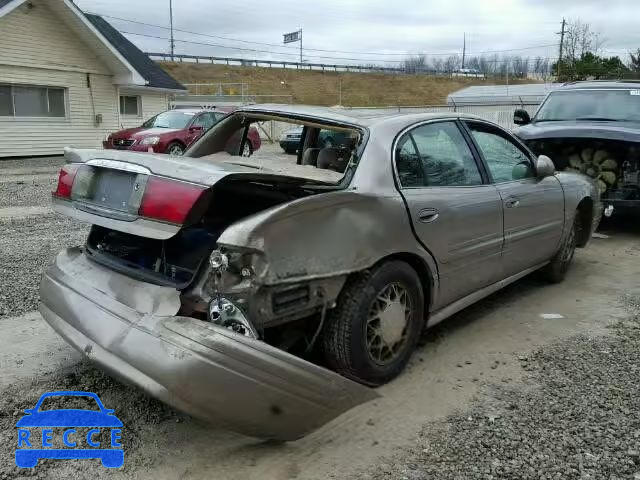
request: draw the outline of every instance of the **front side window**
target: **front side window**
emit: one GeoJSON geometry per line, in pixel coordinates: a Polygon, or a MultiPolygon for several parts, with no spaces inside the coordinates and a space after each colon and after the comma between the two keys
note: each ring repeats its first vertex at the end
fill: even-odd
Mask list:
{"type": "Polygon", "coordinates": [[[480,124],[468,123],[473,137],[482,153],[490,173],[495,183],[500,183],[534,177],[535,173],[530,157],[516,144],[514,140],[509,139],[505,133],[491,126],[480,124]]]}
{"type": "Polygon", "coordinates": [[[141,100],[140,96],[126,96],[122,95],[124,96],[120,96],[120,114],[122,115],[141,116],[141,100]]]}
{"type": "Polygon", "coordinates": [[[482,178],[475,160],[469,147],[456,124],[452,122],[438,122],[417,127],[404,135],[397,144],[396,153],[396,165],[401,185],[407,187],[458,186],[469,186],[482,184],[482,178]]]}
{"type": "Polygon", "coordinates": [[[11,85],[0,85],[0,116],[8,117],[58,117],[65,118],[66,112],[65,89],[61,88],[11,85]]]}
{"type": "Polygon", "coordinates": [[[197,126],[201,127],[205,130],[207,130],[213,126],[216,122],[214,114],[208,112],[204,113],[197,117],[192,126],[197,126]]]}

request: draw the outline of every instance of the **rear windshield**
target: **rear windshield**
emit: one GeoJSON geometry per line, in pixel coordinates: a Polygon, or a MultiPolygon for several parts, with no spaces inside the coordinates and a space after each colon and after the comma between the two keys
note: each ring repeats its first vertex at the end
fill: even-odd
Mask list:
{"type": "Polygon", "coordinates": [[[640,121],[640,89],[636,90],[618,89],[612,90],[582,90],[560,91],[551,93],[536,115],[535,121],[539,122],[546,121],[579,121],[583,120],[604,121],[640,121]]]}
{"type": "Polygon", "coordinates": [[[263,118],[250,118],[247,113],[240,112],[231,115],[218,123],[212,129],[187,151],[186,155],[215,161],[240,165],[269,173],[296,177],[333,185],[341,183],[355,168],[364,145],[364,131],[354,126],[333,124],[324,125],[315,119],[304,120],[285,117],[263,118]]]}

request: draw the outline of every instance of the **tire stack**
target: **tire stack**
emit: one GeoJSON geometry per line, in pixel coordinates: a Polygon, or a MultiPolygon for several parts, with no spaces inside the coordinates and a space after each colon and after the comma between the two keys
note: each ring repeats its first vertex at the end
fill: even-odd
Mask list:
{"type": "Polygon", "coordinates": [[[617,180],[618,163],[606,150],[589,148],[583,148],[582,150],[569,156],[569,164],[566,170],[582,173],[595,179],[601,194],[604,194],[614,186],[617,180]]]}

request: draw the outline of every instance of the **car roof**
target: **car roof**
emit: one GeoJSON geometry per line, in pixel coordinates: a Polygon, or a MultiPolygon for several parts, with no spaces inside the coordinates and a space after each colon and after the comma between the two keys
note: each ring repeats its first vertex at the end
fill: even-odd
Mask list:
{"type": "Polygon", "coordinates": [[[556,91],[569,90],[596,89],[640,89],[640,80],[604,80],[602,81],[583,81],[566,83],[556,91]]]}
{"type": "Polygon", "coordinates": [[[261,104],[241,107],[234,113],[252,113],[273,114],[278,116],[305,117],[319,119],[330,122],[351,124],[358,126],[369,127],[395,119],[411,117],[418,120],[467,118],[476,119],[480,118],[474,115],[452,112],[423,113],[405,112],[399,112],[394,109],[353,109],[346,107],[332,107],[301,105],[261,104]]]}

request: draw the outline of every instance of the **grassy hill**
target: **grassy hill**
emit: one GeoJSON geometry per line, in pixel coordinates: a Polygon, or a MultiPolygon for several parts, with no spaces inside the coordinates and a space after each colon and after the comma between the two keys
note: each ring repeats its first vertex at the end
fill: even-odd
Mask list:
{"type": "MultiPolygon", "coordinates": [[[[444,104],[449,93],[471,85],[502,83],[494,81],[475,79],[375,73],[354,73],[220,65],[171,62],[159,62],[162,67],[182,83],[248,83],[248,95],[278,95],[281,97],[256,97],[259,102],[289,103],[290,95],[293,103],[320,105],[338,105],[342,99],[342,105],[349,106],[427,105],[444,104]]],[[[225,94],[241,94],[239,87],[225,87],[225,94]]],[[[214,94],[216,89],[199,87],[199,91],[191,93],[214,94]]]]}

